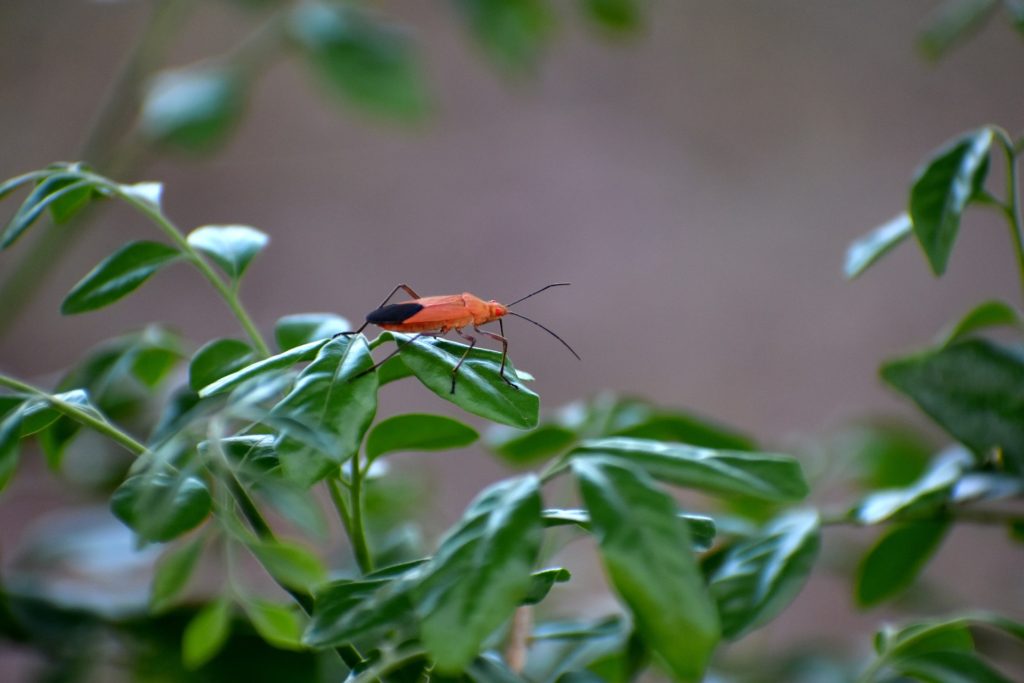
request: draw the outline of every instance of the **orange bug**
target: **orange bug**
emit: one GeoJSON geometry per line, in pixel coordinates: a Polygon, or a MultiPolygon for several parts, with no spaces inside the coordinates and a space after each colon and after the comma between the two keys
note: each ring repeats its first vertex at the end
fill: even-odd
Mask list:
{"type": "MultiPolygon", "coordinates": [[[[424,336],[443,336],[453,329],[461,337],[469,342],[468,347],[452,371],[451,393],[455,392],[457,373],[470,352],[477,345],[477,338],[462,332],[463,328],[470,326],[478,333],[502,343],[502,359],[499,371],[501,378],[513,388],[517,388],[515,384],[505,376],[508,343],[503,330],[502,318],[507,315],[513,315],[536,325],[555,337],[579,360],[579,355],[559,336],[543,325],[527,317],[508,310],[511,306],[553,287],[566,286],[570,283],[556,283],[548,285],[507,305],[492,300],[485,301],[468,292],[462,294],[421,297],[410,287],[404,283],[395,287],[378,307],[366,315],[365,322],[357,330],[340,335],[360,334],[370,323],[393,332],[416,333],[409,342],[424,336]],[[411,300],[393,304],[387,303],[401,288],[410,296],[411,300]],[[497,320],[501,334],[496,334],[479,329],[480,326],[497,320]]],[[[397,353],[397,349],[370,369],[374,370],[397,353]]]]}

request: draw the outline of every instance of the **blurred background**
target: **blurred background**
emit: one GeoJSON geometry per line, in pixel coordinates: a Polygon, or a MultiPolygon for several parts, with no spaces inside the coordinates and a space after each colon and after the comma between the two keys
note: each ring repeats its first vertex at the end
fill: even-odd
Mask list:
{"type": "MultiPolygon", "coordinates": [[[[204,154],[163,145],[130,152],[118,180],[165,182],[164,208],[181,228],[230,223],[250,224],[270,234],[271,246],[251,265],[242,298],[264,331],[282,314],[329,310],[357,321],[400,281],[425,294],[468,292],[508,302],[553,281],[573,283],[524,302],[522,312],[553,328],[582,355],[579,363],[542,331],[514,319],[505,327],[513,360],[534,375],[546,410],[609,388],[719,419],[780,450],[793,450],[867,415],[916,415],[876,379],[879,361],[921,345],[980,299],[1015,297],[1014,264],[1008,237],[992,215],[970,213],[946,277],[934,279],[916,245],[907,244],[854,284],[842,280],[841,265],[847,243],[903,210],[913,169],[946,139],[986,122],[1019,128],[1024,95],[1019,79],[1020,37],[1001,19],[936,64],[923,59],[913,42],[934,1],[644,2],[638,29],[620,34],[585,19],[577,2],[555,2],[555,24],[537,59],[524,67],[499,63],[472,37],[449,3],[373,2],[373,11],[405,27],[426,85],[422,116],[381,116],[328,93],[296,54],[270,60],[242,98],[243,116],[218,146],[204,154]]],[[[3,178],[78,156],[115,77],[159,3],[7,0],[0,5],[0,173],[3,178]]],[[[0,320],[0,370],[24,379],[50,383],[89,346],[118,332],[161,319],[196,343],[239,332],[205,282],[187,267],[169,269],[131,298],[86,316],[60,317],[62,296],[94,265],[128,239],[155,238],[152,228],[122,207],[104,206],[47,273],[41,287],[16,318],[0,320]]],[[[198,2],[182,14],[158,66],[181,67],[224,54],[259,25],[272,3],[198,2]]],[[[482,449],[414,462],[438,493],[438,528],[446,527],[472,494],[503,471],[482,449]]],[[[880,615],[854,616],[846,583],[818,577],[783,620],[783,633],[870,632],[880,615]]],[[[59,486],[38,462],[29,462],[0,502],[0,543],[16,544],[27,522],[52,505],[59,486]]],[[[1019,568],[974,557],[947,546],[933,568],[983,607],[992,587],[1019,584],[1019,568]]],[[[385,391],[381,415],[412,407],[445,413],[428,391],[385,391]]],[[[29,239],[0,255],[0,281],[10,274],[32,246],[29,239]]],[[[137,109],[115,124],[130,128],[137,109]]]]}

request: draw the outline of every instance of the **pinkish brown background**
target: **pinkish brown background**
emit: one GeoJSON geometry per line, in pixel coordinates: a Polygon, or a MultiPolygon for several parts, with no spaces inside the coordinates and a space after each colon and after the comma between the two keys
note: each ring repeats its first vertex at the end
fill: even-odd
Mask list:
{"type": "MultiPolygon", "coordinates": [[[[523,312],[553,327],[584,356],[581,364],[541,331],[514,319],[506,327],[515,363],[535,374],[544,409],[609,388],[717,417],[782,450],[864,415],[894,412],[926,422],[878,383],[879,360],[924,344],[948,322],[984,298],[1017,296],[1013,257],[1004,226],[982,211],[969,214],[946,278],[935,280],[915,245],[905,245],[854,284],[841,279],[842,254],[849,241],[903,209],[911,171],[930,151],[961,131],[992,121],[1016,130],[1022,122],[1021,40],[1002,18],[936,66],[927,63],[913,50],[913,38],[934,2],[744,2],[651,2],[643,35],[631,40],[603,40],[572,15],[572,3],[562,3],[560,32],[535,79],[509,80],[488,67],[445,3],[382,3],[381,10],[415,27],[436,104],[430,120],[410,128],[384,124],[328,101],[294,58],[278,63],[254,91],[243,126],[222,153],[201,161],[171,154],[149,164],[134,180],[162,180],[167,211],[184,229],[207,223],[248,223],[269,233],[273,241],[248,272],[242,298],[264,331],[282,314],[330,310],[357,320],[401,280],[425,294],[470,291],[486,298],[513,299],[554,280],[574,283],[523,304],[523,312]]],[[[0,11],[0,176],[5,177],[73,156],[113,74],[146,16],[147,2],[3,0],[0,11]]],[[[187,268],[170,269],[122,303],[85,316],[62,318],[57,312],[62,295],[91,267],[125,240],[155,235],[138,216],[113,208],[60,265],[23,316],[0,337],[0,370],[44,384],[93,342],[154,319],[166,320],[197,342],[239,332],[204,282],[187,268]]],[[[928,578],[955,581],[957,596],[986,607],[1022,612],[1021,550],[1006,550],[999,531],[975,531],[943,549],[928,578]],[[978,553],[1000,546],[999,558],[978,553]]],[[[821,572],[782,621],[780,631],[799,637],[833,631],[862,647],[883,613],[855,614],[846,581],[821,572]]],[[[451,521],[471,495],[502,472],[481,450],[415,458],[441,493],[441,525],[451,521]]],[[[13,544],[25,522],[53,503],[54,477],[30,461],[0,500],[0,541],[13,544]]],[[[176,65],[218,52],[240,34],[233,12],[208,2],[174,51],[176,65]]],[[[385,390],[382,414],[409,407],[446,411],[425,389],[385,390]]],[[[20,257],[16,249],[0,254],[0,274],[20,257]]]]}

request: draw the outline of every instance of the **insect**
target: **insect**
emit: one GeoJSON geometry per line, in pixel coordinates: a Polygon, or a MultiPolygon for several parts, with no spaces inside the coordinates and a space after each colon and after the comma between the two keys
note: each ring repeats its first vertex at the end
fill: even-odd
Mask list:
{"type": "MultiPolygon", "coordinates": [[[[487,301],[467,292],[461,294],[421,297],[408,285],[403,283],[395,287],[378,307],[366,315],[365,322],[356,331],[341,333],[335,336],[359,334],[370,324],[391,331],[416,334],[409,342],[425,336],[435,337],[444,335],[453,330],[470,344],[452,371],[451,393],[455,393],[457,374],[463,363],[477,343],[477,337],[463,333],[463,328],[470,327],[477,333],[502,343],[502,359],[498,375],[513,388],[518,388],[505,374],[508,344],[503,331],[502,318],[508,314],[535,324],[556,338],[579,360],[579,355],[559,336],[543,325],[527,317],[509,310],[511,306],[553,287],[566,286],[570,283],[556,283],[548,285],[507,305],[492,300],[487,301]],[[391,304],[387,303],[399,290],[403,290],[412,298],[407,301],[391,304]],[[498,321],[500,334],[479,330],[480,326],[494,321],[498,321]]],[[[377,368],[397,353],[397,349],[366,372],[377,368]]]]}

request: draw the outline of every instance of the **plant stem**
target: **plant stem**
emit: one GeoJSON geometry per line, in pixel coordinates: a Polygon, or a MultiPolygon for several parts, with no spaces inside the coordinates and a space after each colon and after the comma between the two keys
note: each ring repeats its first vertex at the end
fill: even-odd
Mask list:
{"type": "Polygon", "coordinates": [[[356,677],[349,679],[351,683],[372,683],[380,680],[380,677],[401,665],[422,657],[426,654],[425,650],[418,646],[411,646],[404,649],[391,649],[383,651],[377,662],[359,673],[356,677]]]}
{"type": "Polygon", "coordinates": [[[92,414],[75,405],[28,384],[19,381],[7,376],[0,374],[0,386],[4,386],[19,392],[37,397],[46,401],[55,409],[70,418],[87,426],[111,439],[123,447],[134,455],[139,456],[149,452],[145,446],[101,417],[92,414]]]}
{"type": "Polygon", "coordinates": [[[364,474],[361,470],[359,453],[357,452],[351,461],[352,473],[352,480],[350,492],[351,500],[351,539],[358,564],[361,570],[365,574],[372,572],[374,568],[372,557],[368,545],[363,517],[362,485],[364,474]]]}
{"type": "Polygon", "coordinates": [[[1024,292],[1024,224],[1022,224],[1022,213],[1019,183],[1017,173],[1017,163],[1018,147],[1007,132],[999,128],[994,128],[995,134],[1000,141],[1006,156],[1006,181],[1007,185],[1004,212],[1007,219],[1017,258],[1018,271],[1021,282],[1022,292],[1024,292]]]}
{"type": "Polygon", "coordinates": [[[236,290],[224,282],[203,256],[190,245],[182,232],[154,205],[131,194],[126,192],[119,186],[100,176],[91,176],[94,181],[110,190],[151,219],[177,246],[215,289],[231,310],[262,357],[269,357],[270,349],[240,301],[236,290]]]}

